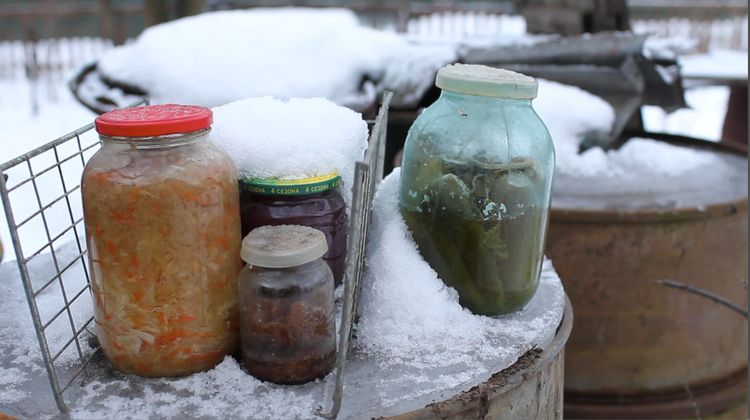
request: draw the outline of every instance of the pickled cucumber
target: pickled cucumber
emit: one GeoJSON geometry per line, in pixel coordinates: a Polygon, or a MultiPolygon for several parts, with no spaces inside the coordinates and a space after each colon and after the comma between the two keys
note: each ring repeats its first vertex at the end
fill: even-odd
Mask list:
{"type": "Polygon", "coordinates": [[[457,289],[460,304],[475,313],[483,315],[497,315],[512,312],[521,308],[530,300],[537,288],[541,265],[547,210],[539,201],[538,181],[539,170],[531,160],[518,158],[503,164],[483,162],[479,157],[471,162],[462,163],[434,158],[422,167],[435,171],[431,178],[422,173],[422,180],[429,179],[433,181],[416,191],[423,197],[418,207],[401,207],[402,214],[422,255],[446,284],[457,289]]]}

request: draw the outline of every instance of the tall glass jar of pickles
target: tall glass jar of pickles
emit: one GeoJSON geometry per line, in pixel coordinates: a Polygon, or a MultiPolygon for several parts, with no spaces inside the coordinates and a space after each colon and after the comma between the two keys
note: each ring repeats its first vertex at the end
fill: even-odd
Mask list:
{"type": "Polygon", "coordinates": [[[458,290],[460,304],[475,313],[492,316],[520,310],[533,296],[539,283],[550,203],[550,196],[554,165],[554,148],[548,131],[531,106],[531,100],[536,97],[537,83],[533,78],[509,71],[484,66],[455,64],[438,71],[436,84],[442,91],[440,98],[419,116],[409,131],[404,150],[399,198],[401,212],[423,256],[446,284],[458,290]]]}
{"type": "Polygon", "coordinates": [[[82,178],[82,192],[97,336],[105,355],[117,370],[144,376],[180,376],[207,369],[218,363],[238,346],[238,327],[237,276],[241,268],[239,198],[234,164],[226,153],[209,140],[212,111],[200,106],[160,105],[117,110],[101,116],[95,121],[103,146],[87,163],[82,178]]]}

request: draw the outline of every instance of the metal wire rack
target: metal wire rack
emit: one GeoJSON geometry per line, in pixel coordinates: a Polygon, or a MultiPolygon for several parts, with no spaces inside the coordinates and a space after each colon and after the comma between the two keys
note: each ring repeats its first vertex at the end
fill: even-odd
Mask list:
{"type": "MultiPolygon", "coordinates": [[[[66,401],[67,393],[93,359],[101,352],[93,331],[93,311],[90,296],[90,285],[80,186],[81,175],[87,161],[99,148],[101,143],[92,123],[0,165],[0,200],[4,208],[21,279],[55,402],[61,412],[68,412],[66,401]],[[53,267],[53,275],[46,274],[53,267]]],[[[368,148],[363,161],[356,163],[346,265],[342,323],[339,332],[339,345],[336,366],[336,380],[331,411],[324,414],[319,407],[317,415],[335,419],[341,406],[345,366],[357,310],[357,301],[363,272],[366,241],[374,192],[383,175],[383,163],[386,139],[387,114],[392,94],[386,93],[377,117],[372,125],[368,148]]]]}
{"type": "Polygon", "coordinates": [[[93,319],[90,308],[89,282],[80,191],[80,178],[86,162],[100,147],[99,139],[93,131],[94,124],[90,124],[35,149],[17,158],[0,165],[0,193],[21,278],[55,401],[60,411],[67,412],[63,395],[97,353],[97,348],[90,346],[86,338],[93,319]],[[48,278],[40,278],[32,267],[50,264],[54,267],[54,275],[48,278]],[[80,365],[71,374],[60,366],[70,359],[71,355],[80,365]],[[75,243],[74,254],[60,252],[62,244],[75,243]]]}

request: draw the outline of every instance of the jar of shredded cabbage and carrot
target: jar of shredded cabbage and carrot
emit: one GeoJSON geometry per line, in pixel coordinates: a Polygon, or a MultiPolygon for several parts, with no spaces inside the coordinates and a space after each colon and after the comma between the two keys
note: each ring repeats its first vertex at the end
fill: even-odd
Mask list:
{"type": "Polygon", "coordinates": [[[234,164],[228,154],[210,140],[211,111],[203,106],[157,105],[116,110],[96,118],[96,128],[102,140],[102,148],[87,162],[82,179],[82,192],[97,336],[106,357],[117,370],[148,377],[181,376],[211,368],[238,347],[237,276],[242,266],[238,189],[234,164]]]}

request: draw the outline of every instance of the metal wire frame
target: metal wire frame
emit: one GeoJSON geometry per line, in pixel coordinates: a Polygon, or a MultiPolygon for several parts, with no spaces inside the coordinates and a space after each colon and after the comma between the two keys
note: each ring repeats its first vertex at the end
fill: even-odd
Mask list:
{"type": "Polygon", "coordinates": [[[336,379],[331,410],[325,413],[321,407],[315,412],[318,416],[335,420],[340,410],[343,397],[343,385],[346,365],[357,309],[362,280],[368,231],[371,218],[372,203],[376,189],[383,177],[388,111],[392,97],[391,92],[385,92],[382,103],[371,132],[368,146],[363,161],[356,163],[354,179],[351,215],[347,245],[347,252],[344,282],[344,295],[342,321],[339,331],[339,339],[336,363],[336,379]]]}
{"type": "Polygon", "coordinates": [[[65,412],[69,411],[62,395],[74,382],[100,350],[96,349],[89,354],[85,354],[81,342],[82,336],[94,320],[91,315],[80,325],[76,325],[71,306],[90,290],[85,241],[81,240],[83,232],[83,217],[74,211],[73,200],[81,198],[74,196],[80,189],[80,185],[67,185],[62,164],[80,158],[81,170],[86,164],[85,152],[94,151],[101,145],[98,140],[85,145],[81,139],[82,135],[92,131],[94,124],[90,124],[83,127],[14,159],[0,165],[0,196],[5,212],[21,278],[39,343],[43,361],[47,372],[55,401],[60,411],[65,412]],[[37,208],[33,213],[17,223],[10,195],[28,183],[33,187],[37,208]],[[19,229],[33,220],[41,220],[46,238],[46,244],[29,255],[25,256],[19,229]],[[49,250],[56,274],[46,281],[36,290],[29,272],[29,263],[46,251],[49,250]],[[59,285],[64,305],[55,312],[46,322],[42,321],[37,298],[55,282],[59,285]],[[71,336],[54,355],[51,351],[47,334],[48,328],[64,314],[67,315],[71,336]],[[70,224],[57,235],[52,235],[49,222],[45,212],[60,202],[65,202],[70,224]],[[66,382],[61,382],[56,363],[59,359],[74,344],[80,364],[66,382]],[[50,200],[43,200],[39,188],[38,181],[43,174],[56,173],[61,183],[63,193],[50,200]],[[72,232],[78,252],[68,264],[62,264],[54,246],[57,241],[72,232]],[[83,288],[70,294],[62,275],[78,264],[82,267],[86,282],[83,288]],[[35,171],[31,161],[51,151],[54,155],[54,163],[39,171],[35,171]],[[28,171],[29,176],[9,186],[15,174],[9,171],[24,168],[28,171]],[[76,152],[61,159],[60,146],[74,144],[76,152]]]}

